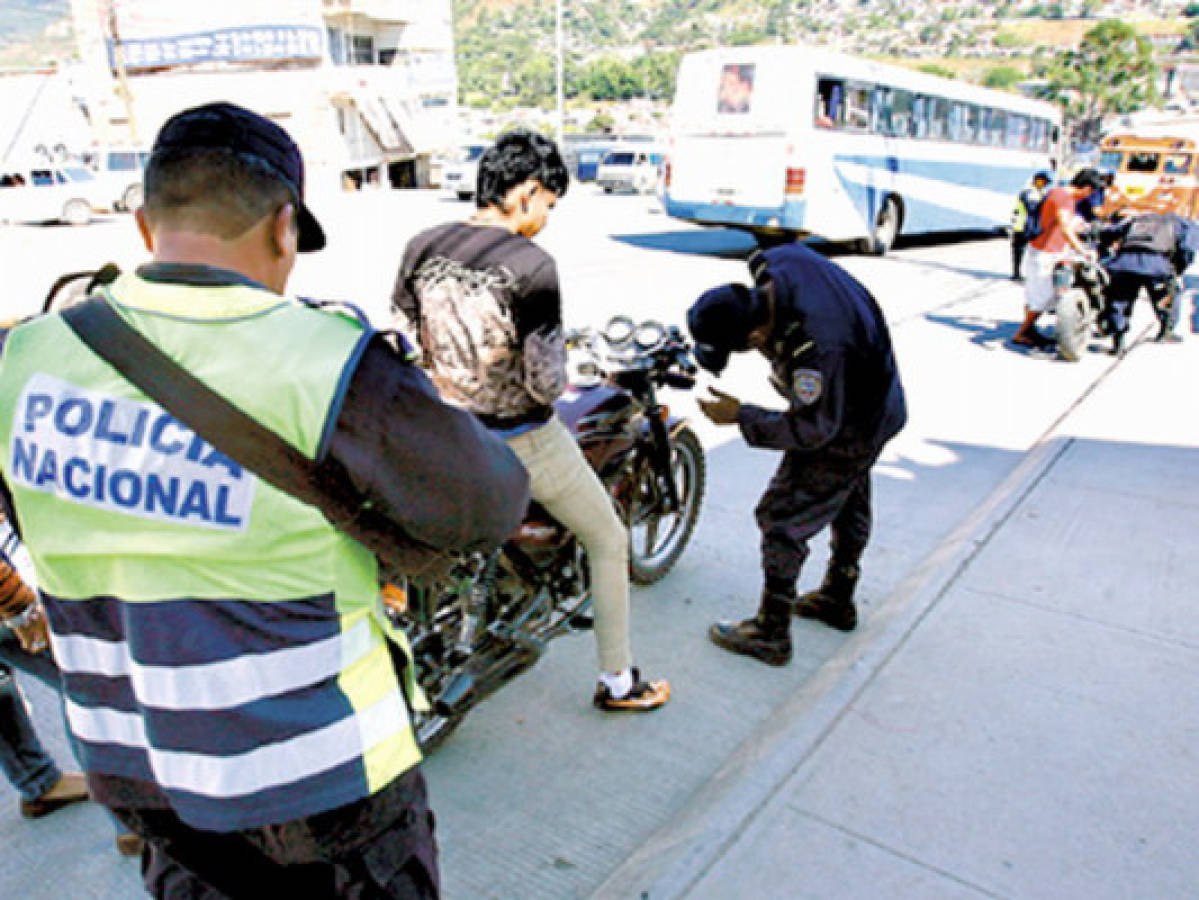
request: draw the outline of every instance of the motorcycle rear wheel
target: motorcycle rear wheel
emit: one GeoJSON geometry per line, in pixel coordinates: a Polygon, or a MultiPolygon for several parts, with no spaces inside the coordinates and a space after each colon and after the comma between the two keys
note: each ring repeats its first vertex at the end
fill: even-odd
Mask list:
{"type": "Polygon", "coordinates": [[[1059,354],[1065,361],[1076,362],[1087,348],[1089,338],[1095,319],[1086,293],[1078,289],[1073,289],[1066,292],[1057,303],[1057,346],[1059,354]]]}
{"type": "Polygon", "coordinates": [[[638,482],[634,487],[629,519],[630,553],[629,558],[631,579],[636,584],[647,585],[657,582],[671,570],[685,549],[697,522],[706,483],[706,465],[703,449],[698,439],[690,429],[683,427],[672,438],[672,467],[678,493],[678,508],[670,513],[661,509],[666,499],[651,466],[641,468],[638,482]]]}

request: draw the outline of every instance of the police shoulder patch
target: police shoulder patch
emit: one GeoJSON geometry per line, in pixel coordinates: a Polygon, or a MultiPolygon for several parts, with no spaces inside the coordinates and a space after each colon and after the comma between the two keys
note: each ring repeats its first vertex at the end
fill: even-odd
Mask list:
{"type": "Polygon", "coordinates": [[[820,397],[823,389],[823,379],[820,371],[808,368],[796,369],[792,377],[792,383],[795,395],[801,404],[808,405],[814,404],[820,397]]]}

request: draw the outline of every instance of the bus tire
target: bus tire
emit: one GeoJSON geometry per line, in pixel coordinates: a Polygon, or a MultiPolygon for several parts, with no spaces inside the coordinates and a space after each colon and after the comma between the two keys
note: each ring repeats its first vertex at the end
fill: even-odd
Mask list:
{"type": "Polygon", "coordinates": [[[901,214],[899,204],[894,197],[888,196],[877,214],[873,230],[869,238],[864,242],[867,253],[878,256],[883,256],[892,248],[899,233],[901,222],[901,214]]]}

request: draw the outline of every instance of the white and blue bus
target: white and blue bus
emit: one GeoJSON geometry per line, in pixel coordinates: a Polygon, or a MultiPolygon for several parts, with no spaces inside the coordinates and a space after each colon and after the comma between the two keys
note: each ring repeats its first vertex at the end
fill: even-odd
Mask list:
{"type": "Polygon", "coordinates": [[[767,234],[815,235],[832,240],[856,240],[869,252],[885,253],[899,234],[1002,227],[1008,221],[1014,197],[1037,169],[1055,170],[1059,155],[1060,113],[1056,105],[815,48],[791,45],[715,49],[687,55],[681,62],[672,114],[672,134],[663,199],[668,215],[700,224],[732,226],[767,234]]]}

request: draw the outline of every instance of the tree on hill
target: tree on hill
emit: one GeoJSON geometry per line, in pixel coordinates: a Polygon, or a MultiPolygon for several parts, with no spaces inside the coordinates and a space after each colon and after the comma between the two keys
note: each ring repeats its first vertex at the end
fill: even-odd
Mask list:
{"type": "Polygon", "coordinates": [[[987,69],[983,77],[984,86],[997,89],[1010,89],[1024,79],[1024,74],[1018,69],[1012,66],[995,66],[987,69]]]}
{"type": "Polygon", "coordinates": [[[1087,31],[1077,49],[1060,52],[1038,66],[1038,74],[1047,79],[1046,95],[1062,103],[1068,119],[1076,129],[1076,140],[1096,143],[1101,133],[1103,118],[1109,114],[1131,112],[1155,101],[1158,68],[1153,59],[1151,43],[1131,26],[1118,20],[1106,20],[1087,31]]]}

